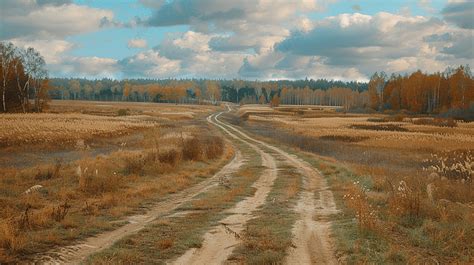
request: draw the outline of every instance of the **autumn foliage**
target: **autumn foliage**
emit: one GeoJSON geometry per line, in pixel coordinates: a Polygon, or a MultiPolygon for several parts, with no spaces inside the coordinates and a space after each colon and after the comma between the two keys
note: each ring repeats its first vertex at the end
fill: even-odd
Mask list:
{"type": "Polygon", "coordinates": [[[441,113],[455,109],[461,111],[467,111],[474,106],[474,81],[468,67],[461,66],[456,69],[449,69],[443,73],[426,74],[418,71],[406,76],[392,75],[389,79],[383,74],[374,74],[370,80],[368,89],[370,102],[370,107],[376,110],[406,110],[417,113],[441,113]]]}

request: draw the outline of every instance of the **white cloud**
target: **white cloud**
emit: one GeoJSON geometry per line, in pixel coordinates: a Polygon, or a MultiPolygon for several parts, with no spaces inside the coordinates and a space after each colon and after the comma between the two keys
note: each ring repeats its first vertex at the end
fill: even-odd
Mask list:
{"type": "Polygon", "coordinates": [[[160,55],[158,51],[149,50],[147,51],[141,52],[131,57],[126,58],[119,61],[120,70],[128,77],[139,77],[162,78],[167,78],[174,77],[179,75],[181,69],[179,61],[175,60],[171,60],[167,58],[160,55]]]}
{"type": "Polygon", "coordinates": [[[2,29],[0,32],[0,39],[6,40],[19,37],[24,38],[47,39],[64,37],[98,30],[101,26],[103,20],[113,20],[113,13],[110,11],[72,4],[50,5],[52,4],[42,5],[34,4],[34,1],[19,1],[17,5],[6,5],[2,11],[2,29]]]}
{"type": "Polygon", "coordinates": [[[144,39],[131,39],[130,41],[129,39],[127,46],[130,48],[146,48],[148,45],[146,40],[144,39]]]}
{"type": "Polygon", "coordinates": [[[106,77],[109,78],[113,78],[117,77],[118,67],[117,60],[109,58],[102,58],[93,56],[95,57],[64,57],[63,61],[59,64],[52,66],[52,70],[62,76],[102,78],[106,77]]]}
{"type": "Polygon", "coordinates": [[[44,58],[47,64],[60,64],[65,53],[73,48],[74,44],[64,40],[44,40],[40,39],[34,40],[27,40],[19,38],[20,39],[15,39],[9,40],[18,47],[25,49],[29,47],[32,47],[40,53],[44,58]]]}

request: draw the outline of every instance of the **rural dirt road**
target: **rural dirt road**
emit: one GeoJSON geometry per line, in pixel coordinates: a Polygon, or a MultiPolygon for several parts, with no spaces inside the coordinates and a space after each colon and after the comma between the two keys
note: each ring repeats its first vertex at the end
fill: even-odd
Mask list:
{"type": "Polygon", "coordinates": [[[206,191],[219,183],[219,179],[236,171],[240,168],[244,161],[241,153],[237,151],[233,159],[212,177],[194,186],[177,193],[171,195],[163,201],[155,204],[146,214],[130,216],[125,220],[127,224],[117,229],[97,235],[93,237],[89,237],[78,244],[57,248],[37,256],[33,258],[33,263],[38,264],[78,264],[83,261],[89,256],[109,247],[115,242],[124,237],[137,232],[142,229],[148,224],[157,218],[169,214],[175,209],[187,202],[197,195],[206,191]]]}
{"type": "MultiPolygon", "coordinates": [[[[274,181],[278,175],[278,165],[275,154],[284,159],[298,169],[304,178],[304,187],[294,211],[298,214],[298,219],[292,229],[294,248],[290,249],[285,264],[337,264],[330,238],[330,223],[328,216],[337,212],[332,194],[321,174],[306,162],[295,156],[265,142],[255,139],[233,126],[218,119],[222,112],[208,116],[208,122],[223,130],[229,136],[247,145],[256,151],[261,157],[262,165],[265,169],[253,185],[255,192],[252,196],[246,198],[227,211],[229,215],[220,221],[220,225],[213,228],[205,234],[202,246],[198,249],[191,249],[177,259],[169,262],[171,264],[224,264],[234,249],[240,242],[239,234],[244,230],[246,222],[252,218],[252,213],[260,206],[264,204],[267,196],[271,190],[274,181]]],[[[136,233],[157,218],[168,215],[182,204],[191,200],[197,195],[218,184],[219,179],[236,171],[246,162],[240,151],[236,151],[234,158],[216,174],[212,177],[192,187],[170,196],[165,200],[156,204],[146,214],[127,217],[127,224],[115,230],[103,233],[86,239],[79,244],[55,249],[37,256],[34,260],[36,264],[78,264],[92,254],[96,253],[109,247],[115,242],[124,237],[136,233]]]]}

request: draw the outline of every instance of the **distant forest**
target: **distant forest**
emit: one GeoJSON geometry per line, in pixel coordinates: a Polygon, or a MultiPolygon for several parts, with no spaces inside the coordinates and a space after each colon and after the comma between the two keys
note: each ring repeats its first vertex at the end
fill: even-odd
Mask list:
{"type": "Polygon", "coordinates": [[[304,105],[320,105],[341,106],[348,111],[404,111],[412,113],[458,113],[474,112],[474,81],[469,66],[460,66],[456,68],[448,68],[442,73],[427,74],[420,71],[404,75],[397,75],[393,74],[389,77],[383,72],[375,73],[368,83],[339,81],[320,79],[265,81],[223,80],[190,79],[184,80],[166,79],[162,80],[144,79],[118,80],[104,79],[98,80],[54,78],[50,80],[53,89],[49,90],[50,98],[57,99],[119,101],[184,103],[215,103],[220,100],[244,104],[269,104],[273,106],[281,104],[304,105]]]}
{"type": "Polygon", "coordinates": [[[263,82],[257,81],[235,80],[177,79],[165,79],[161,80],[151,79],[145,79],[115,80],[109,79],[91,80],[85,79],[51,78],[51,85],[55,88],[49,91],[52,99],[92,100],[111,101],[165,102],[185,103],[190,102],[206,102],[219,100],[245,104],[256,103],[269,103],[276,95],[280,97],[282,93],[288,92],[288,98],[282,99],[285,104],[315,104],[342,105],[342,101],[337,99],[332,91],[342,89],[359,94],[368,90],[368,84],[359,82],[348,82],[320,79],[316,80],[310,79],[292,81],[288,80],[271,81],[263,82]],[[292,91],[294,89],[300,90],[305,91],[315,91],[327,93],[326,99],[316,100],[315,96],[310,103],[304,96],[292,91]]]}
{"type": "Polygon", "coordinates": [[[191,79],[166,79],[162,80],[148,79],[113,80],[109,79],[92,80],[72,78],[48,78],[45,61],[39,53],[31,48],[25,50],[16,47],[10,43],[0,43],[0,91],[1,101],[0,112],[21,112],[40,111],[46,106],[48,99],[151,102],[183,103],[194,104],[215,104],[220,101],[226,101],[243,104],[269,104],[276,107],[280,104],[305,105],[319,105],[342,106],[347,111],[358,111],[365,112],[372,111],[446,114],[450,116],[474,119],[474,80],[469,66],[461,66],[447,69],[442,73],[427,74],[420,71],[404,75],[393,75],[389,77],[383,72],[374,74],[368,83],[339,81],[320,79],[265,81],[191,79]]]}

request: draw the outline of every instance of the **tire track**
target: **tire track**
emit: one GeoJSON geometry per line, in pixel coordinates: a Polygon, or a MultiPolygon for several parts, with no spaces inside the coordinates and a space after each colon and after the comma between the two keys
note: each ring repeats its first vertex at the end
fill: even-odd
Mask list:
{"type": "MultiPolygon", "coordinates": [[[[295,224],[292,231],[295,248],[289,250],[285,263],[290,265],[297,264],[338,264],[331,241],[331,223],[329,216],[338,212],[332,192],[329,189],[326,181],[318,170],[314,169],[309,163],[276,147],[259,140],[253,138],[231,125],[227,124],[227,127],[249,140],[270,149],[284,157],[304,175],[304,189],[298,202],[295,211],[299,214],[299,218],[295,224]],[[315,192],[319,192],[319,199],[315,199],[315,192]]],[[[231,108],[227,105],[229,112],[231,108]]]]}
{"type": "Polygon", "coordinates": [[[137,215],[131,216],[124,220],[128,223],[117,229],[99,234],[95,236],[87,238],[79,243],[70,246],[58,247],[48,252],[39,254],[33,257],[32,263],[37,264],[78,264],[85,260],[88,256],[103,250],[109,247],[114,243],[126,236],[133,234],[143,229],[146,225],[160,217],[169,214],[176,209],[185,203],[191,200],[197,195],[206,191],[210,188],[218,185],[219,179],[236,171],[241,167],[244,162],[244,158],[239,150],[237,150],[232,160],[213,176],[189,188],[177,193],[169,195],[164,201],[156,203],[149,211],[142,215],[137,215]]]}
{"type": "Polygon", "coordinates": [[[262,157],[262,165],[266,168],[253,186],[256,190],[252,197],[248,197],[235,205],[232,209],[228,210],[229,216],[220,221],[221,225],[208,232],[204,236],[204,240],[201,248],[198,249],[194,248],[189,250],[183,255],[170,264],[206,264],[221,264],[226,261],[234,249],[240,242],[238,237],[245,227],[245,223],[253,217],[252,212],[256,210],[259,206],[263,205],[277,175],[277,168],[275,160],[273,156],[265,152],[258,146],[241,138],[227,129],[227,125],[217,119],[223,112],[208,118],[209,122],[220,128],[233,138],[238,140],[249,146],[257,152],[262,157]]]}

